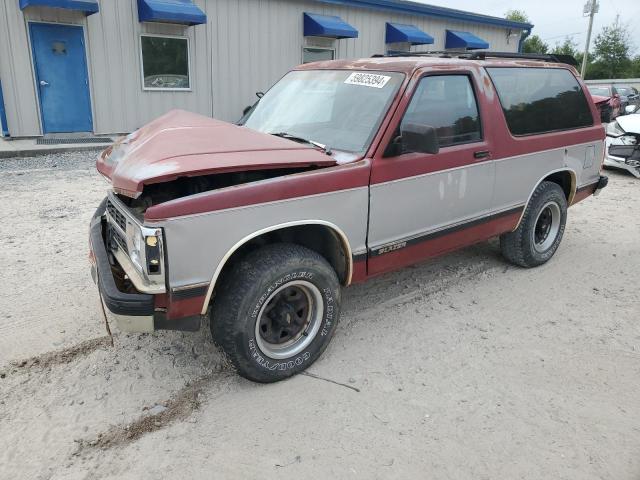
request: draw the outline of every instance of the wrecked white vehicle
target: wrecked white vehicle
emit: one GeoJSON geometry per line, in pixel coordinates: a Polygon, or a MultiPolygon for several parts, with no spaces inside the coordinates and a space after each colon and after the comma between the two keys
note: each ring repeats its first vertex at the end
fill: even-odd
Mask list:
{"type": "Polygon", "coordinates": [[[607,125],[606,152],[604,160],[604,166],[624,169],[628,171],[636,177],[640,179],[640,114],[633,114],[620,117],[607,125]]]}

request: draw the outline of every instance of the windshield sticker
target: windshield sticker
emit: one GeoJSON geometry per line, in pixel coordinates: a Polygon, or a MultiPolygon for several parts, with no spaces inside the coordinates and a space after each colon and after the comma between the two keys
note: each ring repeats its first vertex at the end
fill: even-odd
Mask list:
{"type": "Polygon", "coordinates": [[[390,76],[368,73],[361,73],[355,72],[350,75],[344,82],[346,84],[357,85],[378,88],[383,88],[391,78],[390,76]]]}

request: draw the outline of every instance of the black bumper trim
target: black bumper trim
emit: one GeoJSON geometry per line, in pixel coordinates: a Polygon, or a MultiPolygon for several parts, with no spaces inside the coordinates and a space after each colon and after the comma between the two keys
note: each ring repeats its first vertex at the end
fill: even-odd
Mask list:
{"type": "Polygon", "coordinates": [[[105,304],[111,313],[118,315],[139,316],[152,316],[154,313],[154,296],[150,294],[133,294],[121,292],[116,285],[111,271],[111,267],[102,234],[102,217],[105,211],[107,199],[104,199],[96,211],[91,221],[90,230],[91,247],[96,260],[97,276],[98,286],[105,304]]]}
{"type": "Polygon", "coordinates": [[[604,188],[608,185],[608,178],[607,176],[603,176],[601,175],[597,183],[596,189],[594,190],[600,190],[604,188]]]}

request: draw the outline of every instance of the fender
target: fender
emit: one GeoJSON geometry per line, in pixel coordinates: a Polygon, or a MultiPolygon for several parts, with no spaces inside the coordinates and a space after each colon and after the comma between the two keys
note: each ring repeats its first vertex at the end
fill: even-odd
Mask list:
{"type": "Polygon", "coordinates": [[[205,316],[215,286],[224,267],[228,261],[237,250],[249,241],[264,234],[290,227],[306,225],[319,225],[328,227],[338,235],[346,255],[347,263],[346,285],[348,286],[351,282],[353,267],[353,259],[351,247],[346,234],[337,226],[333,223],[321,220],[302,220],[283,223],[264,228],[248,235],[243,238],[227,251],[217,266],[210,282],[202,309],[201,314],[205,316]]]}
{"type": "Polygon", "coordinates": [[[528,205],[533,194],[539,185],[549,176],[555,173],[564,172],[569,172],[571,177],[571,181],[570,192],[569,197],[567,201],[567,205],[570,206],[572,203],[576,193],[577,189],[576,181],[577,177],[576,172],[572,169],[567,167],[563,167],[558,169],[547,172],[546,174],[537,181],[527,198],[523,210],[517,223],[512,231],[515,231],[519,226],[526,211],[528,205]]]}

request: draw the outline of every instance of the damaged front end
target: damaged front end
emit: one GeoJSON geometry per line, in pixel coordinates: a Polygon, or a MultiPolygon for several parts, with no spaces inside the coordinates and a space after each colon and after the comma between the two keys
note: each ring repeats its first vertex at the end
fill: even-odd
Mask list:
{"type": "Polygon", "coordinates": [[[604,166],[618,168],[626,170],[637,178],[640,178],[640,114],[635,114],[622,117],[615,121],[608,124],[607,128],[606,151],[604,162],[604,166]]]}
{"type": "MultiPolygon", "coordinates": [[[[116,142],[99,156],[96,169],[111,183],[112,189],[93,217],[90,236],[92,272],[109,315],[116,321],[120,330],[132,332],[148,332],[160,329],[193,330],[199,328],[210,276],[181,272],[175,267],[169,276],[170,259],[168,250],[172,239],[167,232],[167,222],[179,217],[198,213],[192,205],[194,199],[207,200],[207,210],[221,207],[217,195],[228,197],[244,189],[257,187],[277,178],[289,177],[336,165],[336,160],[321,149],[187,112],[173,111],[116,142]]],[[[281,187],[275,186],[276,195],[282,193],[281,187]]]]}

